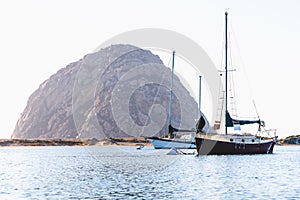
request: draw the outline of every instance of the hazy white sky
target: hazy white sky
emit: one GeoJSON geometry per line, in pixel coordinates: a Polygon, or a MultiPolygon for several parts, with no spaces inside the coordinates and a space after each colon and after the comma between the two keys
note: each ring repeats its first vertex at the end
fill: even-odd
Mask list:
{"type": "Polygon", "coordinates": [[[269,128],[276,128],[280,137],[300,133],[298,122],[300,110],[300,97],[298,91],[300,68],[299,52],[300,42],[300,28],[299,24],[300,16],[300,1],[294,0],[193,0],[186,1],[172,0],[118,0],[53,0],[49,1],[33,0],[2,0],[0,4],[0,52],[1,58],[0,89],[1,93],[0,106],[0,138],[6,138],[10,136],[21,113],[25,107],[29,96],[37,89],[40,84],[61,68],[70,63],[78,60],[88,53],[92,52],[99,44],[113,36],[126,31],[141,28],[160,28],[172,30],[185,35],[195,41],[204,48],[217,66],[221,64],[222,35],[224,28],[224,11],[229,8],[230,23],[233,28],[239,51],[237,58],[244,64],[251,87],[251,93],[254,98],[260,114],[269,128]]]}

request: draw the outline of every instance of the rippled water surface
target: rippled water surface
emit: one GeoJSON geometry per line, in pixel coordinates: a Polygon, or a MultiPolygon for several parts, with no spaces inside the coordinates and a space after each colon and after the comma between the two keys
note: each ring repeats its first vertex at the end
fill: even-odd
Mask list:
{"type": "Polygon", "coordinates": [[[154,150],[149,146],[139,151],[132,147],[104,147],[95,146],[91,147],[0,147],[0,199],[296,199],[300,198],[300,146],[276,146],[272,155],[242,155],[208,156],[195,157],[194,155],[166,155],[167,150],[154,150]]]}

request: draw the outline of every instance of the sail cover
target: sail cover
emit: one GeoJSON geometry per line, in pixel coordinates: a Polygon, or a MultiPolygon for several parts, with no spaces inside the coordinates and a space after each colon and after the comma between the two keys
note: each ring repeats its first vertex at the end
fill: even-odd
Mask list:
{"type": "Polygon", "coordinates": [[[200,118],[198,120],[196,124],[196,130],[197,132],[208,133],[216,133],[216,132],[210,125],[210,124],[205,115],[201,112],[200,114],[200,118]]]}
{"type": "Polygon", "coordinates": [[[174,138],[174,132],[195,132],[195,130],[198,134],[199,132],[206,133],[216,133],[216,131],[210,126],[209,122],[203,113],[201,111],[200,116],[200,118],[198,120],[196,124],[196,130],[195,128],[188,130],[178,129],[173,127],[171,124],[168,126],[170,138],[174,138]]]}
{"type": "Polygon", "coordinates": [[[233,119],[230,115],[228,111],[226,113],[226,123],[227,127],[235,127],[233,126],[238,124],[241,125],[252,124],[257,123],[263,126],[264,122],[258,119],[259,120],[243,120],[233,119]]]}

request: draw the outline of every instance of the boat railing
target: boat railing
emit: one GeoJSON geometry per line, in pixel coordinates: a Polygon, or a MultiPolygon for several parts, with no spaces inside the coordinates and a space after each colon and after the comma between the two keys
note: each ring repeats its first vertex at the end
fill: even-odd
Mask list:
{"type": "Polygon", "coordinates": [[[264,137],[268,137],[272,138],[276,137],[276,129],[266,129],[262,131],[261,132],[261,136],[264,137]]]}
{"type": "Polygon", "coordinates": [[[232,138],[252,138],[255,136],[253,134],[249,134],[245,133],[246,134],[233,134],[229,136],[232,138]]]}
{"type": "Polygon", "coordinates": [[[181,137],[177,138],[177,139],[183,142],[189,142],[194,141],[194,137],[190,137],[188,138],[184,137],[181,137]]]}
{"type": "Polygon", "coordinates": [[[261,138],[266,140],[273,139],[277,144],[277,140],[278,136],[276,134],[276,129],[266,129],[268,130],[263,130],[260,135],[261,138]]]}

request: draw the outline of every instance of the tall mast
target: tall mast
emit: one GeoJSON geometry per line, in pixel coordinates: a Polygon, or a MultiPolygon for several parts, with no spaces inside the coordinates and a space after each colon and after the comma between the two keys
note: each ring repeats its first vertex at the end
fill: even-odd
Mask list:
{"type": "Polygon", "coordinates": [[[169,111],[169,127],[171,126],[172,118],[172,91],[173,87],[174,71],[174,63],[175,55],[175,51],[173,51],[172,54],[172,76],[171,81],[170,96],[169,111]]]}
{"type": "Polygon", "coordinates": [[[228,100],[227,94],[228,92],[227,86],[228,88],[227,83],[228,74],[227,65],[227,51],[228,47],[227,34],[227,26],[228,18],[227,20],[228,14],[228,12],[225,12],[225,133],[227,136],[227,122],[226,117],[228,110],[228,106],[227,104],[229,103],[227,102],[228,100]]]}
{"type": "Polygon", "coordinates": [[[199,100],[198,105],[199,109],[198,107],[199,110],[199,117],[201,117],[201,78],[203,77],[199,76],[199,97],[198,102],[199,100]]]}

